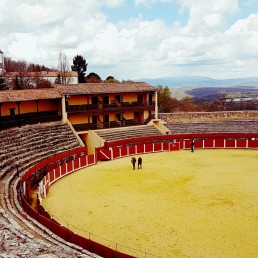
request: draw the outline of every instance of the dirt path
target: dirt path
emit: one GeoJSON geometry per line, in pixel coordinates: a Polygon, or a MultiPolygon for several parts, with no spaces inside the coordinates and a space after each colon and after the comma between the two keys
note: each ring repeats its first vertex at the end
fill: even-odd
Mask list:
{"type": "Polygon", "coordinates": [[[218,257],[223,258],[241,257],[256,258],[258,253],[258,151],[252,150],[198,150],[193,153],[189,151],[170,152],[142,155],[143,161],[143,170],[132,170],[129,157],[108,162],[103,162],[70,175],[56,183],[51,187],[48,198],[44,200],[43,205],[49,212],[55,218],[76,232],[115,249],[117,244],[118,250],[140,257],[155,255],[162,257],[194,257],[203,258],[218,257]],[[144,251],[136,251],[131,248],[144,251]]]}

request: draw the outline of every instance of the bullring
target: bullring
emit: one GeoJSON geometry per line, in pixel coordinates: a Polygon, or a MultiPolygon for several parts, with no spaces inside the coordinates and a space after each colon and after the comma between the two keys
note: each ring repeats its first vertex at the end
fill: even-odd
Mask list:
{"type": "MultiPolygon", "coordinates": [[[[159,151],[163,148],[178,149],[189,148],[189,138],[196,138],[199,142],[196,148],[257,148],[257,112],[245,112],[232,119],[236,129],[232,131],[232,126],[218,132],[209,132],[204,128],[189,130],[189,124],[179,123],[182,127],[180,132],[173,132],[168,120],[164,123],[164,115],[160,114],[160,121],[156,107],[155,91],[151,86],[145,85],[143,92],[139,91],[141,86],[133,85],[134,92],[127,92],[123,99],[120,92],[115,91],[111,97],[105,92],[101,99],[96,99],[97,92],[94,96],[88,96],[85,90],[80,97],[73,95],[72,91],[61,93],[52,100],[53,94],[47,95],[47,99],[41,99],[43,95],[38,91],[31,95],[14,92],[13,99],[6,99],[6,93],[0,93],[1,105],[1,190],[1,221],[5,250],[14,255],[39,255],[43,253],[47,254],[66,255],[77,257],[86,257],[92,255],[86,249],[106,257],[113,255],[123,255],[118,251],[102,247],[97,243],[87,242],[87,246],[79,236],[71,242],[81,243],[83,247],[68,242],[71,235],[64,227],[62,232],[56,232],[59,236],[42,227],[37,221],[45,221],[50,218],[43,217],[28,207],[32,200],[30,195],[31,189],[53,170],[55,176],[61,176],[63,170],[58,167],[64,168],[66,172],[95,163],[99,159],[111,159],[123,154],[128,155],[145,151],[152,148],[159,151]],[[119,133],[120,137],[114,140],[108,137],[115,132],[119,133]],[[146,126],[146,133],[150,131],[149,135],[139,133],[146,126]],[[135,136],[125,137],[133,132],[132,127],[134,128],[135,136]],[[20,203],[25,207],[26,212],[21,208],[20,203]],[[24,174],[30,179],[25,181],[24,174]],[[12,245],[9,241],[17,243],[17,245],[12,245]],[[104,135],[100,135],[102,127],[104,135]],[[123,150],[117,146],[125,146],[123,150]],[[10,125],[14,128],[7,129],[10,125]],[[145,148],[141,144],[146,144],[145,148]]],[[[216,123],[209,121],[207,123],[208,128],[216,128],[216,123]]]]}

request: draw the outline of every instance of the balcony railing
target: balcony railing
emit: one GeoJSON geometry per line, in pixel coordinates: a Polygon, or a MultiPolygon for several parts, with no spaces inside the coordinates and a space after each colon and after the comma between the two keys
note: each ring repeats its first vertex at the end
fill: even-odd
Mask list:
{"type": "Polygon", "coordinates": [[[99,104],[88,104],[86,105],[71,105],[66,107],[66,111],[68,112],[81,111],[98,110],[99,108],[99,104]]]}
{"type": "Polygon", "coordinates": [[[16,115],[13,117],[9,116],[1,117],[0,126],[0,130],[14,127],[20,127],[26,125],[36,124],[40,122],[42,123],[46,122],[61,121],[61,116],[55,111],[47,111],[45,112],[31,113],[16,115]]]}
{"type": "Polygon", "coordinates": [[[97,104],[74,105],[70,105],[66,107],[66,111],[70,113],[78,112],[93,111],[103,111],[122,110],[134,109],[138,110],[149,109],[154,109],[155,107],[155,101],[150,101],[146,102],[122,102],[120,103],[116,102],[108,104],[99,103],[97,104]]]}

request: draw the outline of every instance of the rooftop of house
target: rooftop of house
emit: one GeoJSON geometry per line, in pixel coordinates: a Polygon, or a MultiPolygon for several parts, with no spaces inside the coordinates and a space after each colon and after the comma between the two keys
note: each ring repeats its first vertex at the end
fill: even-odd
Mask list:
{"type": "Polygon", "coordinates": [[[36,89],[12,90],[4,90],[0,91],[0,103],[9,102],[18,102],[34,100],[53,99],[60,99],[64,95],[77,95],[88,94],[92,95],[97,94],[127,93],[148,92],[156,92],[155,87],[154,87],[142,82],[139,83],[90,83],[84,84],[62,85],[57,85],[56,84],[54,88],[36,89]]]}
{"type": "Polygon", "coordinates": [[[9,102],[18,102],[34,100],[51,99],[58,99],[62,98],[62,94],[58,91],[54,89],[27,89],[25,90],[6,90],[0,91],[0,103],[9,102]]]}
{"type": "Polygon", "coordinates": [[[118,93],[122,93],[143,92],[154,92],[156,91],[155,87],[143,82],[132,82],[128,83],[87,83],[83,84],[67,85],[55,85],[55,88],[59,91],[64,94],[74,95],[81,94],[97,94],[118,93]]]}

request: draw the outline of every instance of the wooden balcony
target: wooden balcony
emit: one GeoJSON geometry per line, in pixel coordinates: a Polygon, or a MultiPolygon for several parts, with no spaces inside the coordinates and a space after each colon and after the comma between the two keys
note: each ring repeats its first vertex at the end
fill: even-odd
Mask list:
{"type": "Polygon", "coordinates": [[[91,113],[100,113],[108,111],[120,111],[133,110],[137,111],[148,110],[154,110],[155,108],[155,104],[154,100],[149,102],[120,102],[122,103],[115,102],[108,104],[99,103],[97,104],[74,105],[70,105],[66,107],[66,111],[69,113],[86,113],[84,112],[91,113]]]}
{"type": "Polygon", "coordinates": [[[20,127],[26,125],[49,122],[61,121],[61,116],[55,111],[48,111],[46,112],[30,113],[18,115],[13,116],[15,117],[7,116],[1,117],[0,126],[0,130],[15,127],[20,127]]]}

